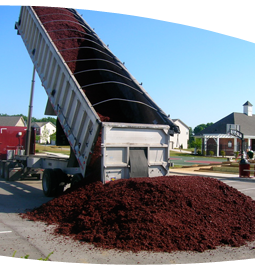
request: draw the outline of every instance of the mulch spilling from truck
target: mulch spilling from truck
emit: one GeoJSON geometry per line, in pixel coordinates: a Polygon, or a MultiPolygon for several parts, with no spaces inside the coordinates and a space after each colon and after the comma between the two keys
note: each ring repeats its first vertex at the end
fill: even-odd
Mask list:
{"type": "Polygon", "coordinates": [[[77,240],[93,243],[96,247],[125,250],[136,252],[143,250],[148,251],[166,252],[177,251],[197,251],[201,252],[207,249],[214,249],[222,244],[237,247],[255,239],[255,204],[252,199],[218,180],[211,178],[192,176],[164,176],[166,177],[124,179],[111,182],[104,185],[99,181],[82,184],[75,189],[67,189],[65,193],[34,210],[23,215],[23,217],[35,221],[43,221],[49,224],[56,224],[55,233],[70,236],[77,240]]]}
{"type": "MultiPolygon", "coordinates": [[[[92,171],[91,175],[76,188],[68,189],[65,193],[34,210],[21,216],[36,221],[43,221],[49,224],[57,224],[55,233],[68,235],[77,240],[94,243],[98,247],[137,251],[143,250],[168,252],[180,250],[201,251],[215,248],[220,245],[240,246],[255,239],[255,208],[254,201],[236,190],[215,179],[190,176],[185,177],[175,176],[151,178],[123,179],[104,184],[97,180],[97,170],[92,171]]],[[[48,7],[34,7],[35,11],[70,69],[75,75],[84,92],[92,104],[111,98],[120,97],[124,93],[126,99],[136,99],[143,102],[143,99],[137,91],[129,91],[119,85],[120,91],[112,85],[107,89],[106,85],[98,87],[89,85],[98,82],[102,79],[111,80],[114,73],[119,72],[119,68],[114,65],[109,57],[105,56],[104,61],[100,61],[100,70],[95,71],[99,62],[92,60],[103,56],[98,44],[94,49],[90,49],[94,43],[94,37],[90,36],[70,10],[48,7]],[[107,73],[102,70],[110,66],[113,71],[107,73]],[[84,54],[83,47],[87,47],[85,56],[84,54]]],[[[148,118],[151,122],[151,111],[141,111],[137,108],[132,110],[133,103],[127,107],[117,103],[112,106],[107,106],[102,105],[94,106],[102,121],[109,121],[137,123],[147,123],[148,118]]],[[[96,166],[100,152],[100,140],[90,164],[96,166]]],[[[130,83],[124,76],[117,75],[121,84],[130,83]]]]}

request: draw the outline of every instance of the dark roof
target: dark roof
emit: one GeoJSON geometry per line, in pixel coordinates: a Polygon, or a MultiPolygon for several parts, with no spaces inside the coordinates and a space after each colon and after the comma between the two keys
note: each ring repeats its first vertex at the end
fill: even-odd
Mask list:
{"type": "Polygon", "coordinates": [[[22,118],[22,123],[23,121],[24,126],[26,126],[25,122],[22,116],[0,116],[0,125],[3,126],[16,126],[20,119],[22,118]]]}
{"type": "Polygon", "coordinates": [[[182,123],[185,127],[189,129],[189,128],[184,122],[179,119],[171,119],[175,122],[178,121],[182,123]]]}
{"type": "Polygon", "coordinates": [[[55,128],[55,125],[51,122],[33,122],[32,121],[31,126],[37,128],[41,128],[42,127],[48,123],[52,124],[55,128]]]}
{"type": "Polygon", "coordinates": [[[200,132],[194,135],[213,134],[226,134],[227,132],[227,124],[235,124],[240,125],[240,131],[245,135],[255,135],[255,115],[249,116],[243,113],[232,113],[210,126],[206,128],[200,132]]]}
{"type": "Polygon", "coordinates": [[[248,101],[244,104],[242,105],[244,106],[248,106],[246,105],[250,106],[254,106],[248,101]]]}
{"type": "Polygon", "coordinates": [[[46,124],[48,123],[46,122],[33,122],[32,121],[31,126],[36,128],[40,128],[46,124]]]}

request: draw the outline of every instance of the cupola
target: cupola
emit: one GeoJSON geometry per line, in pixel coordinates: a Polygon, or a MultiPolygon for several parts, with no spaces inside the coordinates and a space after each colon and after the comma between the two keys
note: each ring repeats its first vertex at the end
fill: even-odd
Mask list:
{"type": "Polygon", "coordinates": [[[249,116],[252,116],[252,107],[253,105],[248,101],[244,104],[243,105],[243,113],[249,116]]]}

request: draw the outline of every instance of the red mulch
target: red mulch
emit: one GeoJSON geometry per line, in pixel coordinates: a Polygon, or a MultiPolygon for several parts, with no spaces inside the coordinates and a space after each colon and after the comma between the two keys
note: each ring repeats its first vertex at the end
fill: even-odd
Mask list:
{"type": "Polygon", "coordinates": [[[170,176],[166,177],[127,179],[119,180],[105,184],[96,181],[79,187],[73,190],[69,189],[62,195],[34,210],[23,215],[23,218],[57,225],[55,233],[70,236],[77,240],[93,243],[95,246],[114,249],[129,250],[136,252],[143,250],[148,251],[168,252],[175,251],[203,251],[207,249],[214,249],[222,244],[237,247],[255,239],[255,205],[253,200],[231,187],[218,180],[211,178],[192,176],[170,176]]]}

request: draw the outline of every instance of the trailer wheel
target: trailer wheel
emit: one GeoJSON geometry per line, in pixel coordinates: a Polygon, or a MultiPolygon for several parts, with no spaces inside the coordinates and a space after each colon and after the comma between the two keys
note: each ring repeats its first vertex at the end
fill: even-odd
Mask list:
{"type": "Polygon", "coordinates": [[[54,168],[56,169],[53,169],[56,175],[57,181],[57,187],[55,196],[57,196],[63,193],[65,185],[67,184],[69,180],[67,174],[62,171],[62,170],[58,168],[54,168]]]}
{"type": "Polygon", "coordinates": [[[0,178],[4,178],[4,169],[5,161],[0,161],[0,178]]]}
{"type": "Polygon", "coordinates": [[[13,167],[11,162],[7,161],[4,165],[4,179],[8,181],[9,179],[9,168],[12,168],[13,167]]]}
{"type": "Polygon", "coordinates": [[[83,177],[81,173],[76,173],[78,174],[74,174],[71,182],[71,187],[73,187],[78,183],[83,180],[83,177]]]}
{"type": "Polygon", "coordinates": [[[58,181],[57,173],[52,169],[45,169],[43,174],[42,181],[42,186],[43,192],[46,197],[54,197],[56,194],[57,193],[58,181]]]}

